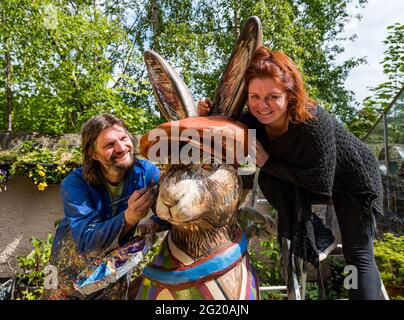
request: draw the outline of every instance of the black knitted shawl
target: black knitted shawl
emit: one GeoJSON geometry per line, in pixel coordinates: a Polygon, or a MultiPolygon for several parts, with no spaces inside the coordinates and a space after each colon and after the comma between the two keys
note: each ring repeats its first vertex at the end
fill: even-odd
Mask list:
{"type": "Polygon", "coordinates": [[[344,128],[342,124],[321,107],[315,107],[312,112],[315,117],[307,122],[300,124],[289,123],[288,131],[276,139],[270,140],[267,135],[264,126],[249,112],[242,114],[240,121],[246,124],[249,128],[256,129],[257,138],[269,154],[269,159],[261,169],[259,180],[260,188],[270,204],[278,211],[278,238],[285,237],[291,240],[290,252],[296,254],[316,267],[320,266],[314,238],[311,207],[312,204],[332,204],[332,192],[344,192],[349,194],[357,200],[362,209],[361,216],[364,230],[370,235],[375,233],[375,220],[373,214],[383,215],[382,195],[383,191],[377,160],[365,144],[344,128]]]}

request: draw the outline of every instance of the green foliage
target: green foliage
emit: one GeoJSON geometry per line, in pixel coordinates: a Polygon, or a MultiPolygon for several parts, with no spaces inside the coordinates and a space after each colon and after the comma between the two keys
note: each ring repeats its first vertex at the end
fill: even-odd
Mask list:
{"type": "Polygon", "coordinates": [[[319,299],[318,288],[318,284],[315,282],[307,282],[306,284],[306,288],[305,299],[308,300],[317,300],[319,299]]]}
{"type": "Polygon", "coordinates": [[[105,112],[116,114],[124,119],[133,133],[142,133],[162,121],[154,100],[142,56],[146,49],[153,48],[174,65],[194,94],[196,100],[203,96],[214,97],[218,80],[230,56],[233,45],[243,23],[250,15],[257,15],[263,21],[264,41],[273,49],[283,50],[297,62],[306,78],[309,91],[318,101],[346,122],[355,116],[354,109],[348,105],[353,100],[352,93],[344,88],[344,81],[350,69],[362,63],[363,59],[351,60],[336,66],[335,57],[344,49],[334,43],[349,18],[347,4],[363,6],[366,0],[331,0],[233,1],[217,0],[185,1],[155,0],[146,3],[142,0],[126,1],[89,1],[11,0],[0,2],[0,71],[3,75],[0,79],[0,128],[7,129],[8,116],[11,108],[13,130],[55,133],[77,132],[84,121],[94,114],[105,112]]]}
{"type": "MultiPolygon", "coordinates": [[[[281,253],[279,243],[277,237],[273,237],[268,239],[262,240],[260,239],[257,245],[250,243],[249,252],[252,266],[255,268],[259,283],[260,286],[276,286],[285,285],[281,268],[281,253]]],[[[260,294],[260,300],[284,300],[283,292],[275,291],[262,291],[260,294]]],[[[274,208],[269,208],[268,214],[274,219],[276,220],[277,212],[274,208]]]]}
{"type": "Polygon", "coordinates": [[[384,233],[383,239],[374,241],[374,254],[384,285],[385,285],[391,299],[404,299],[404,255],[402,254],[404,251],[404,236],[396,236],[390,233],[384,233]],[[398,291],[394,293],[394,289],[398,289],[398,291]]]}
{"type": "Polygon", "coordinates": [[[7,171],[0,169],[0,192],[7,190],[6,189],[6,184],[8,177],[8,175],[7,171]]]}
{"type": "Polygon", "coordinates": [[[17,285],[19,289],[17,293],[17,299],[30,300],[35,300],[40,299],[44,289],[44,269],[49,261],[51,249],[53,241],[53,236],[49,233],[46,240],[39,240],[35,238],[31,240],[34,247],[34,250],[26,256],[19,256],[16,258],[18,262],[18,266],[22,271],[17,273],[18,280],[17,285]]]}
{"type": "Polygon", "coordinates": [[[385,45],[387,45],[387,49],[384,53],[385,57],[381,63],[383,66],[383,73],[387,76],[388,80],[371,89],[374,93],[374,97],[367,97],[364,101],[364,105],[372,107],[379,113],[387,108],[396,94],[401,90],[404,85],[404,24],[396,23],[387,27],[388,35],[384,42],[385,45]]]}
{"type": "Polygon", "coordinates": [[[370,106],[365,106],[361,109],[360,109],[347,125],[348,129],[357,137],[362,138],[366,135],[379,118],[381,114],[380,112],[370,106]]]}
{"type": "Polygon", "coordinates": [[[385,74],[388,80],[372,88],[373,95],[365,98],[363,102],[363,107],[355,117],[348,124],[349,129],[359,137],[363,137],[370,129],[381,115],[384,110],[389,106],[393,99],[404,86],[404,24],[396,23],[387,27],[388,31],[388,35],[384,42],[388,49],[384,53],[384,58],[382,62],[384,75],[385,74]]]}
{"type": "Polygon", "coordinates": [[[348,291],[343,287],[344,279],[348,274],[344,272],[345,265],[345,261],[341,261],[331,256],[327,258],[330,265],[331,277],[325,283],[325,287],[327,298],[332,300],[337,299],[348,299],[348,291]]]}
{"type": "MultiPolygon", "coordinates": [[[[269,286],[284,285],[284,283],[281,272],[280,255],[280,248],[277,240],[275,238],[268,240],[261,240],[259,243],[259,249],[253,250],[251,247],[249,251],[251,259],[251,263],[257,272],[257,276],[260,282],[260,286],[269,286]]],[[[271,292],[261,292],[261,299],[275,300],[282,299],[281,293],[271,292]]]]}
{"type": "Polygon", "coordinates": [[[8,162],[12,162],[10,172],[11,175],[15,175],[26,176],[31,179],[38,188],[41,191],[45,190],[49,184],[55,184],[60,183],[69,172],[80,164],[81,160],[80,148],[69,148],[61,146],[55,150],[52,150],[44,146],[41,146],[36,140],[28,140],[18,144],[7,152],[4,159],[0,153],[0,161],[8,162]]]}
{"type": "MultiPolygon", "coordinates": [[[[330,277],[326,280],[323,283],[327,300],[348,299],[348,292],[343,286],[344,278],[348,275],[344,273],[344,269],[345,265],[344,262],[340,261],[333,257],[329,256],[326,261],[330,270],[330,277]]],[[[317,282],[306,282],[306,300],[319,300],[319,290],[317,282]]]]}
{"type": "Polygon", "coordinates": [[[277,291],[273,290],[274,291],[264,291],[260,292],[260,300],[285,300],[284,292],[283,294],[281,291],[277,291]]]}
{"type": "MultiPolygon", "coordinates": [[[[94,2],[61,0],[56,2],[47,0],[32,1],[24,0],[13,0],[0,2],[0,16],[4,22],[0,25],[0,70],[5,76],[4,81],[0,80],[0,102],[1,100],[0,114],[5,116],[0,123],[0,128],[7,128],[6,119],[9,112],[6,108],[10,103],[12,110],[13,131],[24,131],[53,133],[78,132],[80,127],[90,116],[103,112],[118,114],[130,114],[135,117],[140,117],[136,100],[151,92],[127,86],[119,78],[126,74],[125,65],[141,56],[141,52],[134,50],[133,43],[120,20],[103,12],[102,7],[94,2]],[[124,94],[130,92],[133,101],[126,102],[124,94]],[[121,69],[122,75],[117,74],[121,69]]],[[[132,130],[136,133],[143,130],[138,126],[145,123],[140,120],[132,130]]],[[[146,118],[154,119],[153,114],[148,113],[146,118]]]]}
{"type": "Polygon", "coordinates": [[[257,15],[263,23],[264,41],[270,48],[284,51],[296,61],[305,75],[310,93],[322,104],[346,121],[354,115],[356,111],[348,105],[353,99],[352,93],[344,88],[344,80],[351,69],[365,61],[361,59],[351,59],[337,66],[334,58],[345,49],[337,45],[335,39],[342,31],[345,23],[349,20],[347,5],[351,3],[362,7],[366,1],[337,0],[329,1],[291,1],[253,1],[249,0],[233,1],[218,0],[214,1],[198,1],[197,5],[191,6],[184,3],[174,5],[171,0],[154,1],[159,11],[158,28],[151,40],[155,49],[164,57],[174,63],[193,92],[197,93],[199,97],[204,96],[214,97],[218,79],[230,56],[232,48],[242,25],[249,16],[257,15]]]}

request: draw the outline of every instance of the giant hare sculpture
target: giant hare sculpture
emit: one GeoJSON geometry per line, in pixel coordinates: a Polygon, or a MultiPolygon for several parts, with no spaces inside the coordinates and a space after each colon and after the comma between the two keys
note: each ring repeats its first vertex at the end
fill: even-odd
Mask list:
{"type": "MultiPolygon", "coordinates": [[[[236,43],[228,64],[219,83],[213,106],[213,116],[197,117],[196,104],[186,86],[169,64],[155,52],[147,51],[144,55],[147,68],[161,112],[168,121],[147,133],[140,140],[141,154],[151,160],[150,151],[165,139],[161,136],[157,140],[151,138],[157,129],[166,134],[168,164],[159,181],[159,192],[156,205],[156,212],[159,217],[171,223],[172,227],[164,240],[159,253],[143,271],[131,295],[139,299],[259,299],[258,281],[249,259],[246,234],[237,221],[241,199],[242,184],[237,172],[237,158],[229,164],[229,152],[218,159],[212,149],[224,151],[230,150],[234,160],[234,151],[229,144],[241,145],[243,154],[246,155],[247,145],[247,128],[236,121],[245,103],[246,98],[243,78],[244,72],[256,48],[261,45],[262,33],[260,20],[256,17],[250,17],[245,24],[236,43]],[[204,151],[204,155],[213,158],[213,164],[202,161],[189,163],[180,157],[175,157],[172,143],[178,143],[178,151],[188,143],[204,151]],[[190,129],[199,134],[206,133],[209,128],[230,138],[226,143],[208,141],[208,145],[200,139],[181,134],[190,129]]],[[[272,234],[276,229],[274,222],[269,218],[261,216],[267,222],[265,231],[272,234]]],[[[243,216],[257,213],[249,209],[243,211],[243,216]]]]}

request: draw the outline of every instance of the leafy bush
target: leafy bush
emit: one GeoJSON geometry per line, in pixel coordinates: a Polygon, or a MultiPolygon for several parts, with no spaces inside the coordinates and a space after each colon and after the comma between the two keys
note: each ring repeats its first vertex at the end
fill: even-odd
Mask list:
{"type": "Polygon", "coordinates": [[[251,251],[251,255],[252,263],[260,277],[263,281],[268,282],[272,285],[282,284],[282,279],[280,261],[280,250],[278,242],[275,238],[270,240],[264,240],[260,241],[260,245],[262,249],[258,253],[262,255],[266,256],[271,263],[267,263],[263,261],[258,259],[257,254],[251,251]]]}
{"type": "MultiPolygon", "coordinates": [[[[348,292],[343,286],[344,279],[348,274],[344,273],[345,263],[337,259],[332,256],[328,256],[326,261],[330,270],[330,276],[326,281],[325,279],[323,283],[325,291],[325,295],[327,300],[348,299],[348,292]]],[[[319,296],[318,283],[316,282],[306,282],[306,300],[318,300],[319,296]]]]}
{"type": "Polygon", "coordinates": [[[4,170],[0,169],[0,192],[4,191],[8,188],[6,188],[6,184],[8,176],[8,172],[4,170]]]}
{"type": "MultiPolygon", "coordinates": [[[[280,248],[278,242],[276,238],[273,238],[269,240],[262,240],[259,242],[260,248],[256,251],[250,248],[249,252],[251,259],[251,264],[255,269],[261,286],[268,286],[285,285],[284,281],[282,277],[281,269],[280,256],[280,248]]],[[[260,293],[260,300],[278,300],[283,299],[282,295],[278,292],[269,292],[265,291],[260,293]]]]}
{"type": "Polygon", "coordinates": [[[404,299],[404,254],[403,256],[404,248],[404,236],[397,237],[390,233],[385,233],[382,240],[376,240],[374,244],[375,258],[384,284],[389,294],[390,299],[397,299],[401,300],[404,299]]]}
{"type": "Polygon", "coordinates": [[[331,256],[327,258],[329,263],[331,273],[331,277],[325,283],[325,288],[327,299],[331,300],[338,299],[348,299],[348,290],[343,287],[344,279],[349,275],[343,271],[346,265],[345,261],[341,261],[331,256]]]}
{"type": "Polygon", "coordinates": [[[35,238],[31,240],[34,247],[34,250],[26,256],[17,256],[18,265],[22,271],[17,273],[17,288],[19,288],[16,299],[35,300],[40,298],[44,289],[44,269],[49,261],[53,239],[52,233],[48,235],[46,240],[39,240],[35,238]]]}
{"type": "Polygon", "coordinates": [[[81,154],[79,148],[68,149],[67,147],[62,146],[55,150],[51,150],[45,146],[41,146],[36,140],[28,140],[19,144],[7,152],[0,154],[0,161],[12,162],[10,169],[10,174],[15,175],[26,176],[31,179],[40,191],[45,190],[49,184],[53,184],[60,183],[68,173],[80,164],[81,158],[81,154]]]}
{"type": "MultiPolygon", "coordinates": [[[[44,291],[44,278],[45,276],[44,271],[49,262],[53,238],[52,234],[49,233],[46,240],[39,240],[33,237],[31,241],[34,247],[34,249],[26,256],[19,256],[16,258],[18,262],[18,266],[21,270],[17,275],[16,289],[15,299],[22,300],[36,300],[40,299],[44,291]]],[[[134,270],[132,276],[132,280],[139,276],[146,265],[146,264],[150,262],[158,252],[163,239],[166,232],[163,234],[159,234],[156,242],[141,262],[134,270]]],[[[61,220],[55,221],[55,228],[60,221],[61,220]]]]}

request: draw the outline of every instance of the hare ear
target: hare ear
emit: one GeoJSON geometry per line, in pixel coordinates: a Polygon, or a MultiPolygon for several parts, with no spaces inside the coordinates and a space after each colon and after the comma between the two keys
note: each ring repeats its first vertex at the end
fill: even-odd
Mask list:
{"type": "Polygon", "coordinates": [[[236,120],[240,114],[245,104],[247,97],[245,89],[244,74],[254,53],[262,44],[262,27],[260,19],[255,16],[251,16],[245,23],[235,44],[230,58],[217,88],[215,100],[212,107],[212,114],[221,114],[232,118],[236,120]]]}
{"type": "Polygon", "coordinates": [[[147,50],[144,54],[144,58],[155,96],[156,96],[159,108],[167,121],[178,120],[194,116],[197,116],[196,104],[187,87],[185,84],[169,63],[164,60],[159,54],[151,50],[147,50]]]}

